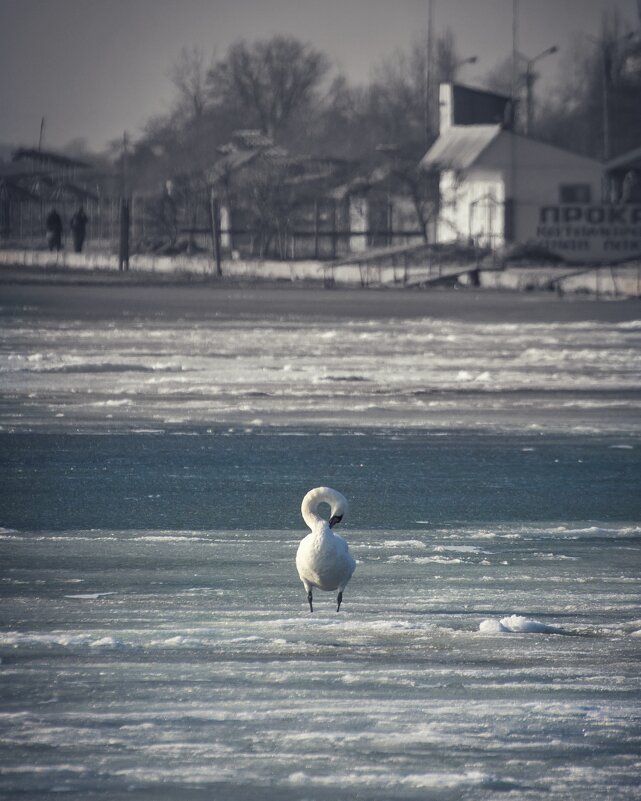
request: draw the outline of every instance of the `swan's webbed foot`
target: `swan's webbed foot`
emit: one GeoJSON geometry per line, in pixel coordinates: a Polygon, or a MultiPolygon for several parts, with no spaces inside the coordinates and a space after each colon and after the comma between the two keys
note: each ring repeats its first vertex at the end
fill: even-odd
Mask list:
{"type": "Polygon", "coordinates": [[[336,611],[339,612],[342,601],[342,595],[343,595],[342,591],[339,591],[337,598],[337,607],[336,611]]]}
{"type": "Polygon", "coordinates": [[[311,588],[308,592],[307,596],[308,604],[309,602],[310,612],[314,613],[313,612],[313,606],[312,602],[313,600],[312,595],[312,591],[311,588]]]}

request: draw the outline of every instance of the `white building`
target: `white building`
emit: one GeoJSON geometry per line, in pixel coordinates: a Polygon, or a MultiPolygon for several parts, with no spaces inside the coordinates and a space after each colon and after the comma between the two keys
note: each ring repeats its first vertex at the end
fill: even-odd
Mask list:
{"type": "Polygon", "coordinates": [[[604,204],[604,170],[600,162],[513,132],[504,122],[510,108],[508,98],[450,84],[440,86],[440,136],[419,164],[422,169],[438,170],[440,174],[440,209],[436,241],[470,240],[496,248],[508,243],[535,244],[572,261],[615,260],[641,251],[641,207],[604,204]]]}

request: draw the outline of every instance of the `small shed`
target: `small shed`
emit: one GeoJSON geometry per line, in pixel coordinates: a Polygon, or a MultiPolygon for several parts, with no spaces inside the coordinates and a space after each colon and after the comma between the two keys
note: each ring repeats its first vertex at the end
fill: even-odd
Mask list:
{"type": "Polygon", "coordinates": [[[409,185],[415,181],[415,176],[391,163],[386,163],[359,170],[355,177],[331,190],[329,196],[343,205],[345,225],[349,233],[349,252],[358,253],[370,248],[424,242],[426,234],[432,242],[433,237],[432,222],[433,214],[423,208],[419,210],[418,205],[426,207],[431,199],[425,189],[419,193],[414,185],[414,198],[409,185]],[[429,231],[424,232],[426,225],[429,231]]]}
{"type": "Polygon", "coordinates": [[[437,229],[437,242],[465,240],[496,248],[509,243],[535,243],[570,260],[579,260],[592,256],[601,257],[594,248],[587,229],[607,218],[607,212],[593,211],[603,207],[603,168],[600,162],[518,133],[512,129],[506,107],[507,123],[478,123],[468,114],[466,124],[455,123],[455,93],[451,84],[443,84],[440,89],[441,107],[441,130],[438,139],[421,160],[420,169],[438,171],[441,204],[437,229]]]}

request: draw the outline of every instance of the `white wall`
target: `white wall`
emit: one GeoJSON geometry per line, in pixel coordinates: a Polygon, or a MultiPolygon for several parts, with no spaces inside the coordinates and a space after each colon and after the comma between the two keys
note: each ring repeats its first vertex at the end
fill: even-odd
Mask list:
{"type": "MultiPolygon", "coordinates": [[[[314,261],[286,262],[227,260],[223,263],[224,279],[216,279],[214,266],[211,260],[204,257],[166,257],[134,255],[131,259],[131,277],[144,273],[170,274],[182,278],[191,273],[210,277],[224,285],[226,280],[256,281],[261,280],[322,281],[324,277],[332,277],[339,285],[382,284],[401,287],[405,271],[403,267],[375,267],[365,268],[361,265],[345,265],[333,270],[328,264],[314,261]]],[[[641,262],[629,266],[587,271],[564,268],[540,267],[527,270],[522,268],[481,271],[481,287],[501,289],[524,289],[530,286],[544,286],[552,279],[568,278],[560,282],[563,289],[569,291],[586,291],[639,297],[641,282],[641,262]]],[[[11,268],[27,268],[36,266],[52,269],[51,280],[56,281],[56,269],[65,270],[92,271],[99,277],[102,270],[118,272],[116,255],[62,252],[0,250],[0,266],[5,265],[11,268]]],[[[423,266],[418,265],[409,267],[408,277],[411,283],[418,283],[432,273],[423,266]]],[[[461,264],[453,264],[450,269],[453,274],[460,272],[461,264]]],[[[442,276],[449,270],[444,267],[442,276]]]]}
{"type": "Polygon", "coordinates": [[[471,169],[459,180],[453,171],[444,171],[441,175],[440,187],[441,197],[441,210],[438,232],[438,241],[452,241],[458,239],[474,239],[479,245],[496,247],[502,245],[504,233],[504,207],[505,193],[503,179],[500,170],[471,169]]]}
{"type": "Polygon", "coordinates": [[[491,144],[482,155],[476,167],[499,170],[504,176],[506,198],[513,198],[515,203],[515,240],[521,242],[528,241],[533,234],[529,221],[532,217],[532,209],[547,205],[558,205],[560,201],[559,188],[561,184],[589,184],[591,192],[591,202],[598,204],[602,198],[602,165],[598,162],[532,139],[504,131],[491,144]]]}
{"type": "Polygon", "coordinates": [[[221,247],[228,250],[231,246],[232,242],[231,234],[229,232],[231,221],[231,215],[228,206],[224,205],[220,205],[220,217],[221,239],[221,247]]]}
{"type": "Polygon", "coordinates": [[[453,170],[442,171],[440,178],[441,209],[438,227],[438,241],[444,242],[473,237],[482,245],[501,246],[504,242],[504,201],[512,196],[515,201],[515,240],[521,242],[531,241],[537,232],[533,223],[541,206],[558,205],[560,200],[559,189],[561,184],[589,184],[591,193],[591,202],[597,204],[602,200],[602,165],[595,161],[504,130],[479,157],[473,166],[458,176],[453,170]]]}
{"type": "MultiPolygon", "coordinates": [[[[368,226],[369,210],[367,198],[352,195],[349,199],[349,229],[352,234],[368,231],[368,226]]],[[[349,248],[350,252],[362,252],[366,250],[368,246],[367,237],[365,233],[361,236],[351,236],[349,242],[349,248]]]]}

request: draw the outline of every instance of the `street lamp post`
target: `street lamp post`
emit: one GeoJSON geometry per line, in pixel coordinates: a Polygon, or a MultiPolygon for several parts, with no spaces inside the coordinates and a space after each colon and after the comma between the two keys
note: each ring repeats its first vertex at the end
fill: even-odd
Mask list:
{"type": "Polygon", "coordinates": [[[600,48],[601,52],[602,70],[602,114],[603,136],[602,154],[604,163],[608,161],[610,157],[610,127],[609,94],[610,66],[611,65],[612,53],[619,43],[630,40],[635,36],[634,32],[629,32],[623,36],[609,42],[605,38],[598,40],[588,35],[587,39],[600,48]]]}
{"type": "Polygon", "coordinates": [[[554,45],[543,51],[534,58],[527,60],[526,65],[525,79],[526,99],[525,134],[529,136],[533,113],[533,87],[535,76],[532,70],[533,65],[544,57],[558,52],[558,47],[554,45]]]}
{"type": "Polygon", "coordinates": [[[475,55],[470,57],[456,61],[452,64],[451,69],[452,80],[454,80],[457,72],[459,68],[468,64],[475,64],[478,60],[478,56],[475,55]]]}

